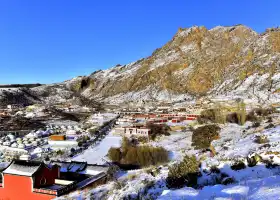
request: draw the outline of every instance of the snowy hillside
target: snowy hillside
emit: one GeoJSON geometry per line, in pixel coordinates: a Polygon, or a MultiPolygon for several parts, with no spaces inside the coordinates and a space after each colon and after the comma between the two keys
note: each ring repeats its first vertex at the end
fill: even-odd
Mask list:
{"type": "Polygon", "coordinates": [[[249,98],[259,102],[270,101],[275,102],[279,98],[280,78],[280,69],[279,65],[280,61],[280,33],[278,29],[268,29],[264,34],[258,34],[246,26],[238,25],[237,26],[225,27],[219,26],[209,30],[204,27],[193,27],[185,29],[179,29],[175,36],[165,45],[161,48],[157,49],[150,57],[125,65],[118,65],[110,69],[97,71],[89,76],[91,80],[90,86],[83,90],[83,94],[88,95],[92,98],[100,99],[110,102],[149,100],[183,100],[198,96],[205,95],[214,97],[219,96],[226,96],[230,98],[237,97],[249,98]]]}
{"type": "MultiPolygon", "coordinates": [[[[111,181],[104,185],[91,189],[74,192],[64,197],[57,198],[60,199],[108,199],[112,200],[125,199],[153,199],[166,200],[173,199],[178,200],[184,199],[189,200],[193,199],[198,200],[219,199],[228,200],[241,200],[246,199],[251,200],[280,199],[280,151],[280,116],[279,113],[273,115],[272,120],[263,120],[258,126],[251,122],[247,122],[242,126],[235,124],[228,123],[220,126],[221,130],[219,139],[213,140],[212,145],[217,153],[213,156],[207,151],[196,150],[192,145],[192,132],[188,130],[185,132],[175,132],[168,136],[163,136],[155,140],[148,143],[154,146],[161,146],[165,148],[169,151],[170,162],[167,164],[145,168],[137,170],[131,170],[120,172],[115,181],[111,181]],[[195,155],[197,160],[200,160],[199,170],[200,174],[198,178],[196,187],[184,187],[177,189],[169,189],[167,183],[167,178],[169,175],[169,167],[179,162],[183,159],[184,155],[195,155]],[[247,159],[260,157],[254,165],[247,159]],[[258,141],[261,136],[264,140],[258,141]]],[[[114,139],[109,142],[110,136],[93,149],[86,155],[80,156],[84,159],[93,161],[99,155],[106,156],[101,149],[106,149],[109,143],[114,146],[118,145],[114,139]]]]}
{"type": "MultiPolygon", "coordinates": [[[[129,101],[177,101],[191,99],[202,96],[236,98],[240,97],[254,100],[260,103],[277,101],[280,97],[280,30],[277,28],[268,29],[265,33],[259,34],[247,27],[242,25],[224,27],[220,25],[209,30],[202,26],[200,27],[196,26],[184,29],[180,28],[173,38],[162,47],[155,50],[151,56],[139,60],[125,65],[117,65],[109,69],[96,71],[88,76],[79,76],[61,83],[42,86],[31,88],[29,94],[24,93],[20,93],[26,102],[35,102],[41,101],[49,103],[56,102],[64,102],[71,100],[75,97],[107,102],[112,103],[117,103],[129,101]]],[[[0,90],[0,98],[5,99],[12,95],[5,94],[0,90]]]]}

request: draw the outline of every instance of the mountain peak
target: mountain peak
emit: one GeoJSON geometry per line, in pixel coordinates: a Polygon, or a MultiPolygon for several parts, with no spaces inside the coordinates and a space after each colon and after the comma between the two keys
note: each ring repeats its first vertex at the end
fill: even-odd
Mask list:
{"type": "MultiPolygon", "coordinates": [[[[182,100],[204,96],[209,96],[213,97],[220,96],[241,97],[253,99],[259,101],[280,99],[280,84],[279,80],[280,74],[279,67],[277,67],[280,62],[280,38],[278,32],[280,28],[275,28],[267,29],[268,34],[258,34],[247,26],[241,25],[236,25],[232,26],[217,26],[209,30],[202,26],[195,26],[188,28],[179,28],[174,37],[162,47],[155,50],[151,56],[139,60],[125,65],[118,65],[106,70],[99,70],[86,77],[81,77],[66,82],[66,88],[73,92],[89,98],[102,100],[116,103],[121,102],[145,100],[182,100]]],[[[56,84],[61,87],[63,84],[56,84]]],[[[64,95],[61,91],[60,95],[64,95]]]]}

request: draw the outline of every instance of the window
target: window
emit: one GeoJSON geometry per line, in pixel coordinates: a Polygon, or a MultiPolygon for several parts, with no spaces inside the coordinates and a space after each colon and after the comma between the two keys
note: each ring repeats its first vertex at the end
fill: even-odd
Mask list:
{"type": "Polygon", "coordinates": [[[42,185],[45,185],[47,181],[45,177],[42,177],[40,181],[41,186],[42,185]]]}

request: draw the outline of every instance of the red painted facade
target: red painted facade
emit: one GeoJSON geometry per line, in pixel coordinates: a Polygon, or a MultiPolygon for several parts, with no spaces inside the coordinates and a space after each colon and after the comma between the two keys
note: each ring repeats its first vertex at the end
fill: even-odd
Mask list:
{"type": "Polygon", "coordinates": [[[38,189],[49,185],[54,185],[55,181],[59,176],[60,170],[58,166],[53,166],[51,169],[43,165],[31,176],[27,176],[10,174],[3,174],[2,186],[0,188],[0,200],[50,200],[56,198],[55,191],[46,191],[49,193],[54,193],[52,194],[46,194],[46,192],[43,193],[35,192],[35,190],[38,191],[38,189]]]}
{"type": "Polygon", "coordinates": [[[1,188],[0,186],[0,200],[49,200],[53,199],[57,196],[51,195],[36,193],[33,192],[33,177],[15,175],[5,174],[3,176],[3,183],[1,188]]]}
{"type": "Polygon", "coordinates": [[[34,180],[34,188],[39,188],[45,185],[53,185],[55,182],[55,178],[56,180],[59,176],[59,174],[60,170],[58,166],[54,166],[54,167],[50,169],[46,167],[42,167],[35,173],[34,180]],[[46,180],[45,182],[44,184],[44,180],[46,180]]]}
{"type": "MultiPolygon", "coordinates": [[[[101,167],[105,170],[97,175],[92,176],[88,174],[90,176],[85,176],[80,170],[80,169],[84,171],[88,164],[83,162],[65,162],[53,161],[54,163],[47,165],[45,163],[36,161],[31,161],[13,160],[8,167],[3,170],[0,174],[2,176],[2,180],[0,180],[0,200],[51,200],[56,198],[56,197],[64,195],[78,188],[83,188],[94,185],[102,184],[106,182],[107,178],[107,170],[110,169],[106,166],[97,166],[99,171],[100,167],[101,167]],[[55,180],[61,180],[59,181],[67,180],[72,181],[66,184],[60,184],[55,180]],[[72,170],[68,172],[61,172],[61,169],[68,170],[72,170]]],[[[92,165],[90,166],[94,167],[97,165],[92,165]]]]}
{"type": "Polygon", "coordinates": [[[172,123],[180,123],[182,121],[180,119],[176,118],[174,119],[172,119],[172,123]]]}

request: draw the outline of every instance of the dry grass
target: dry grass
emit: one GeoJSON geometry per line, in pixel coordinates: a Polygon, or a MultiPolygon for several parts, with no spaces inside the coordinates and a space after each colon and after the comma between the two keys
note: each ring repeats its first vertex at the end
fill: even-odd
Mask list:
{"type": "Polygon", "coordinates": [[[183,126],[170,126],[171,131],[179,131],[185,129],[185,127],[183,126]]]}
{"type": "Polygon", "coordinates": [[[271,154],[275,155],[279,155],[280,153],[280,152],[270,151],[268,151],[264,154],[269,155],[273,155],[271,154]]]}
{"type": "Polygon", "coordinates": [[[279,54],[280,50],[280,32],[276,31],[278,32],[271,32],[269,36],[269,40],[272,46],[273,53],[274,52],[278,52],[279,54]]]}
{"type": "Polygon", "coordinates": [[[135,174],[128,174],[127,177],[127,179],[131,181],[136,179],[137,177],[137,175],[135,174]]]}

